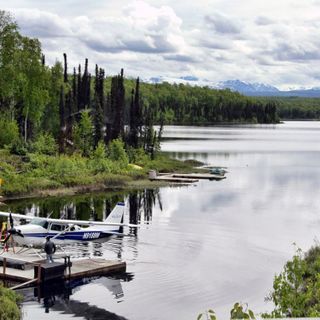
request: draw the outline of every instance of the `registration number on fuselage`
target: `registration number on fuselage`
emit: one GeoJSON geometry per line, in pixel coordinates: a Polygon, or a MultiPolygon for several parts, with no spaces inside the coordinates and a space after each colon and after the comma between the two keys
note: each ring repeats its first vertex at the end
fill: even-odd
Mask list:
{"type": "Polygon", "coordinates": [[[100,232],[87,232],[83,234],[83,239],[96,239],[100,237],[100,232]]]}

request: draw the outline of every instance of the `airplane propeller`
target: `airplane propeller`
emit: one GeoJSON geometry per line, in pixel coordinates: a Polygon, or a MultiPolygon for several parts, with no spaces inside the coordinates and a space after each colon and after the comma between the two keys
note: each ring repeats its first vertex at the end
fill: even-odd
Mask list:
{"type": "Polygon", "coordinates": [[[3,243],[6,244],[6,243],[10,238],[13,235],[17,235],[23,237],[25,236],[21,233],[21,231],[14,228],[14,221],[12,217],[11,212],[9,216],[10,225],[10,229],[7,230],[7,234],[8,234],[4,240],[3,243]]]}

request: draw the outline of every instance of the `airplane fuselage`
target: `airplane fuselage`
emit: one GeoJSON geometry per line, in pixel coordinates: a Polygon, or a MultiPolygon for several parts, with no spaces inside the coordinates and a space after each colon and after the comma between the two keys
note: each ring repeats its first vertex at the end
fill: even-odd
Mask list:
{"type": "Polygon", "coordinates": [[[121,234],[118,232],[118,228],[113,227],[109,227],[101,229],[97,228],[96,226],[84,228],[76,225],[69,227],[65,225],[61,224],[54,224],[52,223],[43,226],[32,223],[25,225],[16,228],[25,236],[13,235],[13,238],[16,243],[22,246],[27,245],[38,246],[43,246],[45,242],[45,238],[48,236],[53,239],[54,242],[59,244],[76,241],[77,242],[83,242],[95,240],[108,237],[112,235],[121,234]],[[65,231],[63,230],[65,227],[65,231]]]}
{"type": "Polygon", "coordinates": [[[17,244],[24,246],[43,246],[46,237],[48,236],[57,243],[65,243],[69,241],[84,242],[105,238],[114,235],[123,235],[123,233],[119,232],[121,226],[124,226],[121,222],[124,212],[124,203],[118,202],[117,204],[105,220],[101,222],[95,221],[72,220],[62,219],[40,218],[32,218],[29,224],[14,226],[13,218],[25,219],[25,215],[0,212],[0,216],[9,217],[10,227],[7,231],[7,235],[3,242],[5,243],[12,237],[17,244]]]}

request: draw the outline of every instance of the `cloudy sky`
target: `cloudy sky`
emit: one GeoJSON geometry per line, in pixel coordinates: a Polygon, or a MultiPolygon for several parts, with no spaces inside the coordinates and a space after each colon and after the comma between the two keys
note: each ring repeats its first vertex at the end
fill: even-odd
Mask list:
{"type": "Polygon", "coordinates": [[[282,89],[305,87],[320,86],[320,0],[180,0],[147,0],[143,1],[105,0],[0,0],[0,9],[10,11],[17,21],[23,34],[40,39],[49,65],[62,58],[63,51],[68,54],[69,65],[75,66],[87,57],[93,70],[95,62],[105,68],[107,74],[115,74],[123,67],[127,76],[140,76],[144,78],[159,76],[179,77],[184,76],[193,76],[215,82],[231,79],[270,84],[282,89]]]}

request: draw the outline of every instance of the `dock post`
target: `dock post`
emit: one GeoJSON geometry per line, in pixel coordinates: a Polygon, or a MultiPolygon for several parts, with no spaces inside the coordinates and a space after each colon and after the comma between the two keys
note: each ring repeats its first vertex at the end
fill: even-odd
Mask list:
{"type": "Polygon", "coordinates": [[[37,269],[37,283],[40,284],[41,280],[41,264],[38,264],[37,269]]]}
{"type": "Polygon", "coordinates": [[[68,256],[68,264],[69,276],[69,280],[70,282],[71,274],[71,265],[70,256],[68,256]]]}
{"type": "Polygon", "coordinates": [[[6,273],[6,269],[7,261],[5,257],[3,259],[3,275],[7,274],[6,273]]]}

